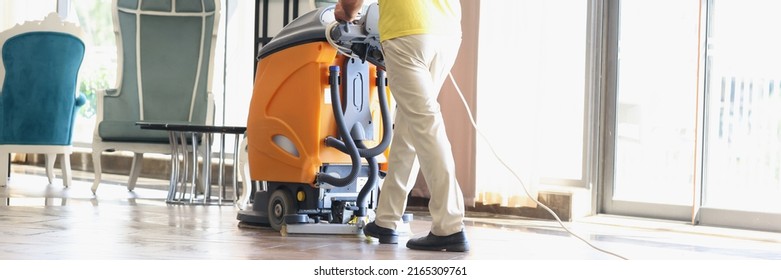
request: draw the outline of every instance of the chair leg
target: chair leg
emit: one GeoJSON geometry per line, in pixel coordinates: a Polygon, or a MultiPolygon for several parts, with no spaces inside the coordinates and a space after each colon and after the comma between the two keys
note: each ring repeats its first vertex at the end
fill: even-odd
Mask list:
{"type": "Polygon", "coordinates": [[[2,171],[2,175],[0,175],[0,187],[6,187],[8,182],[8,179],[10,175],[10,163],[11,165],[10,157],[10,153],[2,153],[1,155],[5,155],[5,157],[9,159],[6,161],[4,160],[0,160],[0,171],[2,171]]]}
{"type": "Polygon", "coordinates": [[[129,191],[133,191],[137,182],[137,180],[140,174],[142,168],[143,158],[143,153],[134,153],[133,161],[132,162],[131,169],[129,177],[128,185],[127,187],[129,191]]]}
{"type": "Polygon", "coordinates": [[[63,176],[63,183],[66,188],[70,186],[71,186],[72,182],[71,165],[70,159],[70,155],[68,154],[62,154],[62,166],[61,168],[63,176]]]}
{"type": "Polygon", "coordinates": [[[92,155],[93,165],[93,169],[94,179],[93,184],[91,188],[93,194],[96,194],[97,188],[98,188],[101,181],[102,173],[101,161],[101,157],[102,151],[99,149],[93,149],[92,155]]]}
{"type": "Polygon", "coordinates": [[[48,178],[49,184],[53,184],[54,174],[54,166],[57,156],[57,154],[49,154],[45,154],[45,156],[46,174],[48,178]]]}

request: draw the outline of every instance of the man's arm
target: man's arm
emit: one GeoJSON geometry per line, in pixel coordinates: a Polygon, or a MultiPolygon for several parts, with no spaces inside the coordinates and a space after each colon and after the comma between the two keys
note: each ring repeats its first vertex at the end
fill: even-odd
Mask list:
{"type": "Polygon", "coordinates": [[[343,22],[351,22],[355,20],[363,4],[364,0],[339,0],[335,7],[334,14],[336,19],[343,22]]]}

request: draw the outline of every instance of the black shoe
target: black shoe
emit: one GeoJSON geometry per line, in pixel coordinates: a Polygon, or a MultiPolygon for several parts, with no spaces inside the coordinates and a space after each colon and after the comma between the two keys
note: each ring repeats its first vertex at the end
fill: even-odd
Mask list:
{"type": "Polygon", "coordinates": [[[375,224],[375,222],[372,222],[364,226],[363,231],[364,235],[373,237],[379,239],[380,244],[398,244],[398,235],[395,230],[382,227],[375,224]]]}
{"type": "Polygon", "coordinates": [[[469,250],[469,245],[464,232],[463,231],[446,236],[438,236],[431,233],[424,237],[412,239],[409,240],[406,245],[408,248],[417,250],[440,251],[465,252],[469,250]]]}

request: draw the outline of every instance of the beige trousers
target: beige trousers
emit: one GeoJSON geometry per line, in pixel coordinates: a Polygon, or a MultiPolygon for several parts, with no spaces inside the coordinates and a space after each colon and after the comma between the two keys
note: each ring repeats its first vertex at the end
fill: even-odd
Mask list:
{"type": "Polygon", "coordinates": [[[457,38],[426,34],[406,36],[384,41],[382,45],[389,82],[389,87],[397,104],[393,135],[388,165],[388,173],[381,188],[375,223],[382,227],[395,229],[399,226],[406,207],[408,195],[414,186],[419,170],[423,172],[430,194],[429,210],[432,217],[431,233],[441,236],[453,234],[463,229],[464,206],[463,195],[456,179],[454,159],[437,99],[441,88],[455,61],[461,42],[461,38],[457,38]]]}

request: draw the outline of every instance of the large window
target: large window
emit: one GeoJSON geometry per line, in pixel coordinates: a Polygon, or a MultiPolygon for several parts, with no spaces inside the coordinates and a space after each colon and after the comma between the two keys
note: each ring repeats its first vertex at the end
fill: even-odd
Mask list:
{"type": "Polygon", "coordinates": [[[781,6],[777,1],[760,0],[634,1],[608,1],[610,27],[609,38],[609,85],[606,129],[607,165],[604,195],[604,212],[610,213],[684,220],[702,224],[772,230],[780,230],[781,208],[777,203],[781,190],[781,71],[778,66],[781,62],[781,39],[775,35],[777,27],[775,13],[781,6]]]}
{"type": "Polygon", "coordinates": [[[81,0],[60,3],[66,5],[65,12],[68,20],[79,23],[85,34],[85,42],[87,49],[79,77],[80,81],[78,90],[87,96],[88,103],[82,106],[75,122],[75,130],[73,136],[73,141],[76,146],[84,146],[89,147],[92,140],[95,123],[96,103],[96,94],[100,91],[114,86],[117,72],[117,52],[111,12],[111,0],[81,0]]]}
{"type": "Polygon", "coordinates": [[[10,28],[16,24],[21,24],[25,21],[42,20],[47,14],[57,11],[57,2],[53,0],[4,0],[0,2],[0,30],[5,30],[10,28]]]}

